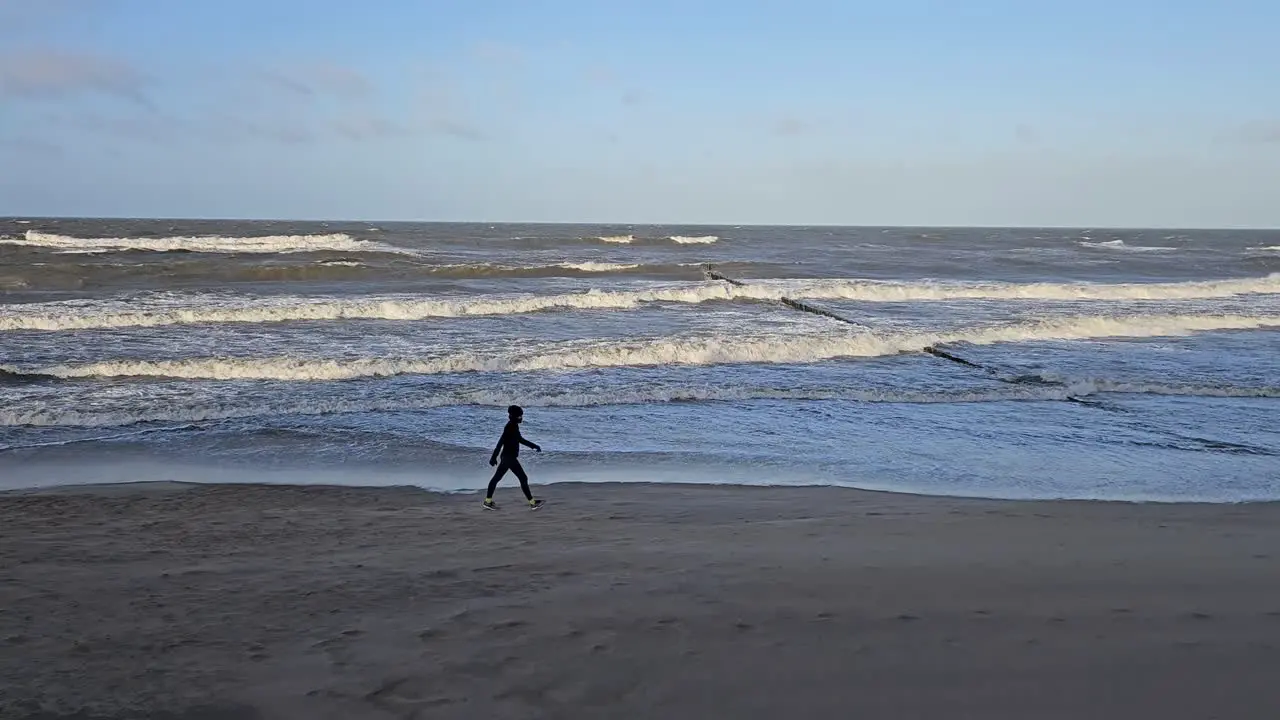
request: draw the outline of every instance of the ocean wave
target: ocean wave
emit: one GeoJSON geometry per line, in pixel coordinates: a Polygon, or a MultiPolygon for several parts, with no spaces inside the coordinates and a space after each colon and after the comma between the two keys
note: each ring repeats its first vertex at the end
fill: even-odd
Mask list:
{"type": "Polygon", "coordinates": [[[285,356],[242,358],[219,357],[166,360],[125,359],[34,368],[0,366],[0,370],[17,377],[70,379],[83,378],[144,377],[214,380],[332,381],[357,378],[475,372],[518,372],[675,365],[804,364],[840,359],[922,352],[926,347],[956,344],[982,345],[1039,341],[1178,336],[1208,331],[1259,329],[1280,326],[1280,315],[1141,315],[1137,316],[1081,316],[966,328],[947,332],[861,331],[753,336],[682,337],[623,342],[575,342],[523,352],[494,355],[465,352],[433,358],[396,358],[316,359],[285,356]]]}
{"type": "MultiPolygon", "coordinates": [[[[197,422],[278,415],[321,415],[372,412],[418,410],[460,405],[507,406],[510,402],[509,394],[477,392],[456,393],[365,401],[313,399],[290,402],[216,406],[167,406],[128,411],[94,411],[51,409],[29,410],[0,410],[0,426],[73,426],[90,427],[123,426],[146,422],[197,422]]],[[[573,393],[521,397],[525,407],[581,407],[636,404],[761,400],[821,400],[842,399],[872,402],[936,403],[955,402],[977,402],[996,399],[1029,399],[1035,396],[1051,397],[1054,393],[1045,389],[1001,388],[992,392],[926,393],[831,390],[782,390],[771,388],[705,388],[689,387],[627,392],[573,393]]]]}
{"type": "Polygon", "coordinates": [[[1083,240],[1079,243],[1084,246],[1102,249],[1107,249],[1131,252],[1167,252],[1179,250],[1177,247],[1159,246],[1137,246],[1129,245],[1123,240],[1115,240],[1094,242],[1083,240]]]}
{"type": "Polygon", "coordinates": [[[1155,383],[1139,381],[1098,378],[1073,378],[1052,373],[1041,373],[1038,377],[1045,382],[1063,387],[1070,396],[1087,396],[1101,394],[1131,394],[1200,397],[1239,398],[1280,398],[1280,386],[1247,387],[1211,385],[1155,383]]]}
{"type": "Polygon", "coordinates": [[[220,287],[230,283],[282,283],[354,279],[392,282],[425,278],[436,279],[601,277],[611,274],[645,276],[687,281],[702,277],[699,263],[618,263],[594,261],[516,264],[499,262],[429,263],[402,255],[358,258],[347,256],[316,260],[306,255],[265,256],[273,258],[268,262],[227,262],[225,257],[201,254],[166,255],[163,263],[141,262],[106,263],[84,262],[58,262],[40,268],[33,263],[15,263],[0,269],[0,289],[65,290],[104,288],[160,289],[177,286],[220,287]]]}
{"type": "Polygon", "coordinates": [[[21,238],[0,239],[0,243],[46,248],[65,253],[99,253],[131,251],[218,253],[228,254],[249,253],[292,253],[330,251],[417,254],[407,249],[372,241],[355,239],[345,234],[257,236],[242,237],[200,236],[153,238],[80,238],[27,230],[21,238]]]}
{"type": "MultiPolygon", "coordinates": [[[[994,388],[936,392],[837,388],[782,389],[766,387],[670,387],[628,391],[571,392],[521,397],[525,407],[578,407],[678,403],[739,402],[761,400],[792,401],[840,401],[892,404],[945,404],[1001,402],[1054,401],[1111,393],[1217,397],[1280,397],[1280,387],[1251,388],[1063,379],[1048,385],[1003,386],[994,388]]],[[[264,403],[232,403],[212,405],[181,405],[165,404],[132,410],[100,411],[76,409],[0,409],[0,426],[79,427],[124,427],[148,422],[183,423],[186,428],[192,423],[274,416],[307,416],[381,412],[400,412],[466,405],[504,407],[511,402],[508,392],[463,391],[430,395],[360,400],[315,398],[264,403]]]]}
{"type": "MultiPolygon", "coordinates": [[[[260,323],[362,319],[410,321],[437,318],[515,314],[554,310],[618,310],[656,302],[695,304],[714,301],[777,301],[783,298],[875,302],[897,302],[959,300],[1169,300],[1226,298],[1242,295],[1280,293],[1280,272],[1263,278],[1179,283],[1095,284],[1043,283],[1026,284],[911,282],[856,280],[789,280],[759,281],[743,286],[712,282],[638,290],[612,291],[595,289],[583,292],[547,295],[492,296],[488,295],[446,299],[396,295],[332,299],[297,297],[228,299],[222,296],[194,295],[161,298],[148,308],[145,300],[55,302],[0,306],[0,330],[32,330],[53,331],[214,323],[260,323]]],[[[589,272],[623,271],[637,266],[606,263],[565,264],[589,272]]]]}
{"type": "Polygon", "coordinates": [[[342,299],[317,299],[298,297],[228,300],[215,296],[186,298],[197,303],[190,306],[171,307],[167,299],[158,300],[157,307],[144,310],[125,310],[138,305],[138,301],[95,303],[88,306],[82,301],[0,306],[0,330],[68,330],[215,323],[264,323],[297,321],[368,319],[409,321],[435,318],[519,314],[550,310],[595,309],[627,309],[649,302],[699,303],[715,299],[727,300],[734,297],[736,289],[725,285],[708,283],[694,286],[635,291],[608,291],[600,290],[552,295],[488,296],[448,299],[390,296],[342,299]]]}
{"type": "Polygon", "coordinates": [[[1276,252],[1280,252],[1280,245],[1275,246],[1269,246],[1251,247],[1247,249],[1253,251],[1276,252]]]}
{"type": "MultiPolygon", "coordinates": [[[[712,244],[719,241],[719,237],[714,235],[696,236],[670,235],[664,239],[680,245],[691,244],[712,244]]],[[[592,239],[602,242],[614,244],[631,244],[639,241],[651,243],[660,240],[656,238],[638,238],[633,234],[624,234],[626,235],[597,236],[592,239]]]]}
{"type": "Polygon", "coordinates": [[[776,280],[753,281],[751,285],[740,289],[743,293],[779,294],[800,299],[853,300],[871,302],[902,302],[940,300],[1087,300],[1110,301],[1218,299],[1244,295],[1280,293],[1280,273],[1273,273],[1264,277],[1168,283],[1053,283],[953,282],[929,281],[911,282],[860,280],[816,280],[812,281],[776,280]]]}

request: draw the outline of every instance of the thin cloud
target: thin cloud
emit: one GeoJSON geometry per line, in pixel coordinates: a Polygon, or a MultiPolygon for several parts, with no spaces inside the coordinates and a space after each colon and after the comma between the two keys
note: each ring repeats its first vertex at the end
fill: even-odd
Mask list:
{"type": "Polygon", "coordinates": [[[304,123],[275,120],[263,120],[237,115],[228,114],[206,120],[191,126],[195,135],[218,141],[234,143],[245,142],[266,142],[283,145],[299,145],[313,143],[316,139],[316,133],[304,123]]]}
{"type": "Polygon", "coordinates": [[[346,139],[357,141],[387,139],[406,137],[413,133],[409,128],[388,118],[368,115],[339,118],[333,122],[333,130],[346,139]]]}
{"type": "Polygon", "coordinates": [[[785,117],[779,119],[774,122],[771,128],[773,134],[785,137],[797,137],[809,133],[812,129],[810,124],[800,119],[793,117],[785,117]]]}
{"type": "Polygon", "coordinates": [[[430,119],[427,124],[427,128],[432,132],[471,141],[483,141],[488,139],[488,135],[478,128],[474,126],[455,119],[441,117],[430,119]]]}
{"type": "Polygon", "coordinates": [[[331,63],[320,63],[283,68],[262,69],[259,74],[260,78],[275,89],[297,96],[312,97],[330,96],[346,100],[363,100],[373,95],[375,91],[373,82],[357,69],[331,63]]]}
{"type": "Polygon", "coordinates": [[[476,44],[473,48],[473,54],[482,61],[494,64],[506,68],[511,68],[523,65],[525,61],[525,54],[519,47],[505,43],[493,41],[483,41],[476,44]]]}
{"type": "Polygon", "coordinates": [[[596,66],[585,70],[584,77],[587,82],[593,85],[605,87],[616,87],[619,83],[619,79],[615,71],[608,67],[604,66],[596,66]]]}
{"type": "Polygon", "coordinates": [[[148,78],[123,59],[49,49],[26,51],[10,51],[0,55],[0,96],[21,99],[43,99],[64,97],[84,93],[106,94],[142,105],[149,105],[149,101],[144,91],[148,83],[148,78]]]}
{"type": "Polygon", "coordinates": [[[316,134],[304,124],[272,119],[262,120],[235,114],[213,112],[193,119],[155,112],[126,115],[106,115],[95,113],[77,113],[73,115],[50,114],[43,119],[44,126],[56,131],[69,129],[118,140],[156,145],[173,145],[187,141],[229,145],[256,142],[265,142],[284,145],[295,145],[313,142],[316,134]]]}
{"type": "Polygon", "coordinates": [[[490,138],[476,123],[469,121],[469,113],[464,111],[458,99],[460,95],[455,85],[438,72],[431,72],[424,77],[426,83],[420,92],[414,128],[430,134],[446,135],[469,141],[483,141],[490,138]]]}
{"type": "Polygon", "coordinates": [[[375,83],[358,69],[333,63],[301,63],[244,69],[230,73],[222,84],[205,80],[206,96],[201,107],[153,107],[144,91],[151,79],[121,60],[84,54],[47,51],[20,54],[0,51],[0,104],[7,98],[56,100],[87,93],[127,98],[134,103],[80,112],[50,102],[41,126],[62,137],[81,133],[126,143],[176,146],[187,142],[214,146],[256,144],[292,146],[328,141],[371,142],[437,135],[475,142],[488,140],[490,135],[459,108],[448,85],[440,83],[422,93],[415,108],[395,113],[381,106],[375,83]]]}
{"type": "Polygon", "coordinates": [[[0,138],[0,156],[7,154],[14,157],[22,157],[38,159],[61,157],[65,155],[65,149],[57,144],[43,139],[31,137],[18,137],[8,139],[0,138]]]}
{"type": "Polygon", "coordinates": [[[69,19],[81,17],[105,4],[102,0],[0,0],[0,35],[25,33],[46,26],[59,24],[69,19]]]}
{"type": "Polygon", "coordinates": [[[1237,136],[1240,141],[1250,144],[1280,144],[1280,120],[1264,120],[1248,123],[1239,129],[1237,136]]]}

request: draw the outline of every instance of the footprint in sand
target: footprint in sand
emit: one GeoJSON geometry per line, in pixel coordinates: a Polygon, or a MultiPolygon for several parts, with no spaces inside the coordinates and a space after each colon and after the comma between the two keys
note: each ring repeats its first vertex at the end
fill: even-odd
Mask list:
{"type": "Polygon", "coordinates": [[[365,695],[365,700],[376,706],[399,714],[408,709],[412,717],[418,717],[418,712],[415,708],[421,708],[454,704],[460,700],[440,693],[429,680],[417,678],[399,678],[384,682],[380,687],[365,695]]]}

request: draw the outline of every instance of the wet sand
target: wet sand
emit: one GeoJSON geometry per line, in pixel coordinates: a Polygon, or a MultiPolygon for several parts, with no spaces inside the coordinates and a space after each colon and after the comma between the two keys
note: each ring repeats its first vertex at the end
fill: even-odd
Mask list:
{"type": "Polygon", "coordinates": [[[549,505],[533,513],[507,488],[501,513],[483,512],[476,497],[414,490],[171,484],[129,485],[0,495],[0,717],[103,719],[360,718],[790,718],[1177,719],[1280,718],[1280,505],[1166,505],[966,500],[814,488],[562,485],[540,488],[549,505]]]}

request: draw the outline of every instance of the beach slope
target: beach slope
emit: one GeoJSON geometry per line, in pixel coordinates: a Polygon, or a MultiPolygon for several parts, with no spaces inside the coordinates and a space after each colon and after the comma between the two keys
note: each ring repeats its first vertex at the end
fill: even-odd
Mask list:
{"type": "Polygon", "coordinates": [[[1164,505],[966,500],[813,488],[565,485],[543,488],[548,506],[530,513],[512,490],[501,492],[502,512],[483,512],[475,496],[439,495],[412,489],[150,484],[0,495],[0,718],[131,718],[333,718],[783,718],[1184,719],[1280,718],[1280,505],[1164,505]]]}

